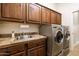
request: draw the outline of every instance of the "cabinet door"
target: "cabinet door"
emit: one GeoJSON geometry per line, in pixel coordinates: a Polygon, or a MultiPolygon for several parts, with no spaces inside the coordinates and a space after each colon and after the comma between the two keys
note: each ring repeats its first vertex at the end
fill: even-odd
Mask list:
{"type": "Polygon", "coordinates": [[[28,6],[28,17],[27,21],[29,22],[36,23],[40,23],[41,19],[41,6],[40,6],[36,4],[29,3],[28,6]]]}
{"type": "Polygon", "coordinates": [[[43,46],[39,47],[35,47],[31,49],[28,50],[28,56],[45,56],[46,52],[45,54],[45,47],[43,46]]]}
{"type": "Polygon", "coordinates": [[[2,6],[2,12],[1,10],[2,14],[2,17],[7,19],[7,18],[11,21],[25,21],[22,19],[25,19],[25,15],[24,17],[25,13],[25,10],[24,6],[26,5],[19,3],[3,3],[2,6]]]}
{"type": "Polygon", "coordinates": [[[56,16],[56,12],[52,11],[51,12],[51,24],[56,24],[57,23],[56,16]]]}
{"type": "Polygon", "coordinates": [[[45,45],[46,44],[46,40],[44,39],[38,39],[40,40],[35,40],[31,41],[33,40],[28,41],[28,49],[30,49],[38,46],[45,45]]]}
{"type": "Polygon", "coordinates": [[[0,56],[9,56],[11,54],[7,52],[9,51],[8,48],[0,48],[0,56]]]}
{"type": "Polygon", "coordinates": [[[1,2],[0,4],[0,18],[1,16],[1,2]]]}
{"type": "Polygon", "coordinates": [[[20,43],[16,44],[13,45],[8,47],[8,51],[9,49],[8,54],[9,52],[11,56],[12,55],[16,54],[25,50],[25,48],[24,44],[20,43]]]}
{"type": "Polygon", "coordinates": [[[38,56],[45,56],[46,54],[45,47],[44,46],[39,48],[38,49],[38,56]]]}
{"type": "Polygon", "coordinates": [[[46,8],[42,7],[42,23],[45,24],[49,24],[50,22],[50,10],[46,8]]]}
{"type": "Polygon", "coordinates": [[[26,56],[25,51],[17,53],[13,55],[10,56],[25,56],[25,54],[26,56]]]}
{"type": "Polygon", "coordinates": [[[59,24],[60,26],[61,22],[61,14],[57,13],[57,24],[59,24]]]}

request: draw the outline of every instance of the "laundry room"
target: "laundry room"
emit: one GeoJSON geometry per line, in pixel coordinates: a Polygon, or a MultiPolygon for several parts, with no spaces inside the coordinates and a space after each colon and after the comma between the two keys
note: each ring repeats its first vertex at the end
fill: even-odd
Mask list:
{"type": "Polygon", "coordinates": [[[0,3],[0,56],[79,56],[79,33],[77,32],[79,32],[78,28],[79,30],[79,3],[0,3]]]}

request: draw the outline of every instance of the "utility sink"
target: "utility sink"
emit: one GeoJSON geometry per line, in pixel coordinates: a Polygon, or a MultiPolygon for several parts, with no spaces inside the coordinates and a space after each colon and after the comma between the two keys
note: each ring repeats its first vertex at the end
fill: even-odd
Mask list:
{"type": "Polygon", "coordinates": [[[22,40],[32,38],[34,37],[31,35],[22,35],[24,36],[20,36],[16,37],[16,40],[22,40]]]}

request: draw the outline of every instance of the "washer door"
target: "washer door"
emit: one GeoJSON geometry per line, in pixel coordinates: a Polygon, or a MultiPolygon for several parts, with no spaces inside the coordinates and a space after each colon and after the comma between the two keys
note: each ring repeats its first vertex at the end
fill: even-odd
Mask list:
{"type": "Polygon", "coordinates": [[[58,30],[56,33],[54,40],[53,44],[54,43],[53,48],[53,50],[54,48],[53,53],[55,56],[60,54],[62,52],[63,46],[63,35],[61,30],[58,30]]]}
{"type": "Polygon", "coordinates": [[[61,30],[57,31],[55,38],[55,42],[57,43],[61,43],[63,40],[63,35],[61,31],[59,31],[61,30]]]}

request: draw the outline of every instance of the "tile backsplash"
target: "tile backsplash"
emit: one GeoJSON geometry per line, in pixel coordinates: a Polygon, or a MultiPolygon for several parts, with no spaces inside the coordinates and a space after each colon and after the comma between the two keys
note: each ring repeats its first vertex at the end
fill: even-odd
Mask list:
{"type": "Polygon", "coordinates": [[[27,24],[25,25],[26,24],[12,22],[8,22],[0,21],[0,34],[5,34],[12,33],[13,30],[16,34],[17,33],[28,32],[39,32],[39,25],[35,24],[27,24]],[[23,28],[23,24],[24,26],[23,28]]]}

